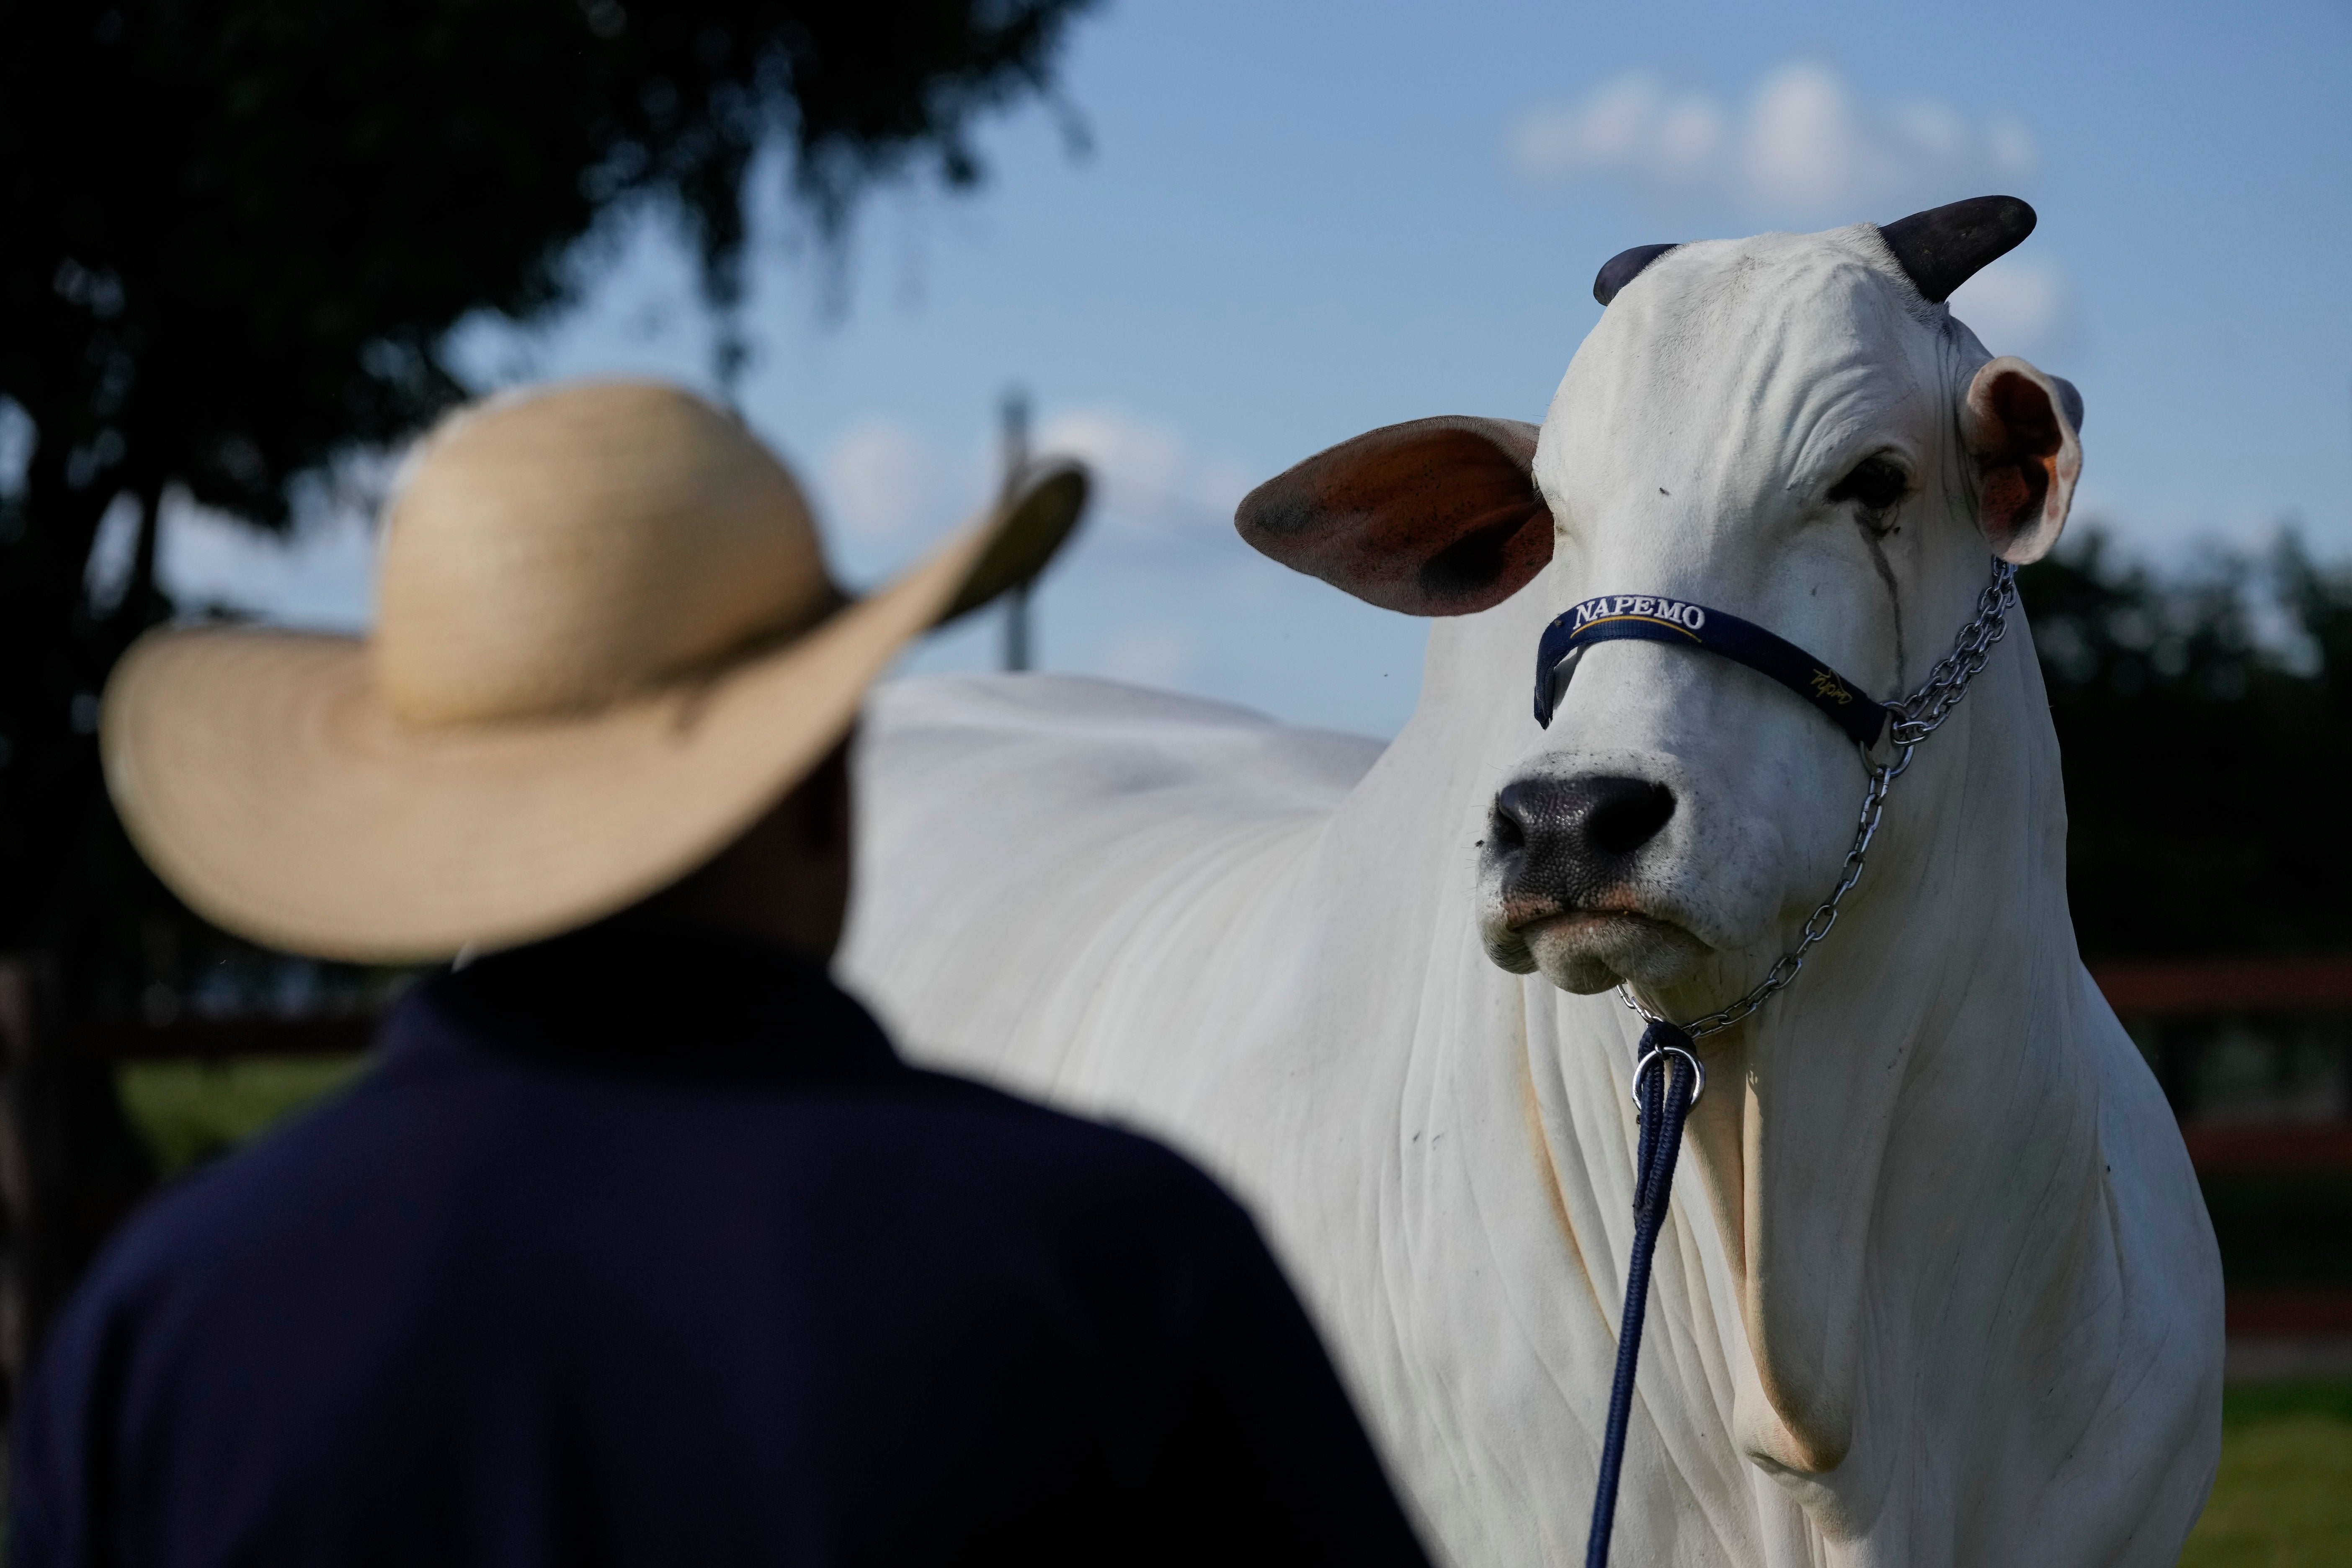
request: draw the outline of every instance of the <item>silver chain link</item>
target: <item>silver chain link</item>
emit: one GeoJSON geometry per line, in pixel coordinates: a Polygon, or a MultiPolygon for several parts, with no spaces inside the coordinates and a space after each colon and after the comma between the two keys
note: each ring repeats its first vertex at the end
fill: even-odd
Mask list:
{"type": "MultiPolygon", "coordinates": [[[[1996,559],[1990,582],[1979,595],[1976,616],[1958,634],[1952,652],[1935,665],[1920,686],[1899,702],[1885,704],[1891,719],[1886,734],[1895,750],[1886,763],[1874,762],[1867,746],[1861,750],[1868,778],[1853,839],[1834,889],[1806,921],[1798,944],[1780,957],[1759,983],[1729,1005],[1676,1027],[1693,1040],[1721,1031],[1746,1019],[1797,978],[1808,952],[1829,935],[1838,919],[1840,903],[1860,879],[1892,783],[1909,767],[1915,748],[1945,722],[2006,632],[2006,617],[2017,602],[2016,566],[1996,559]]],[[[1638,999],[1627,983],[1617,987],[1625,1005],[1651,1023],[1667,1022],[1638,999]]]]}
{"type": "Polygon", "coordinates": [[[1892,741],[1906,752],[1938,729],[1963,697],[1969,682],[1984,668],[1992,647],[2005,637],[2007,615],[2017,605],[2016,565],[1996,559],[1990,581],[1979,595],[1976,616],[1958,636],[1953,651],[1933,668],[1920,687],[1898,703],[1890,704],[1892,741]]]}

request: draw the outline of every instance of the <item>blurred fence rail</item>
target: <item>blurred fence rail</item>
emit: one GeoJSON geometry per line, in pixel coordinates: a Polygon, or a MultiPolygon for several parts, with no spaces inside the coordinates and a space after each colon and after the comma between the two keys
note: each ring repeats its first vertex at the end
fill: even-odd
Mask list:
{"type": "Polygon", "coordinates": [[[2135,962],[2094,966],[2094,979],[2147,1057],[2179,1119],[2222,1256],[2232,1377],[2339,1374],[2352,1369],[2352,955],[2313,958],[2135,962]]]}
{"type": "Polygon", "coordinates": [[[2352,955],[2320,958],[2169,960],[2110,963],[2092,966],[2093,977],[2119,1017],[2210,1017],[2231,1015],[2315,1012],[2352,1015],[2352,955]]]}
{"type": "MultiPolygon", "coordinates": [[[[2179,1121],[2195,1135],[2208,1125],[2275,1125],[2280,1159],[2305,1165],[2342,1146],[2289,1131],[2320,1123],[2352,1123],[2352,955],[2310,958],[2138,961],[2094,965],[2092,975],[2120,1019],[2139,1043],[2179,1121]]],[[[2255,1157],[2248,1139],[2231,1139],[2213,1146],[2213,1152],[2242,1165],[2255,1157]]]]}
{"type": "MultiPolygon", "coordinates": [[[[2232,1332],[2352,1335],[2352,1244],[2332,1234],[2336,1207],[2352,1202],[2352,955],[2318,958],[2147,961],[2094,965],[2093,978],[2147,1056],[2177,1113],[2223,1243],[2232,1332]],[[2213,1062],[2234,1050],[2273,1081],[2268,1097],[2217,1091],[2213,1062]]],[[[0,953],[0,1418],[4,1418],[26,1352],[109,1232],[154,1184],[156,1165],[124,1113],[114,1074],[138,1064],[353,1056],[367,1050],[380,1016],[372,1006],[325,1012],[179,1013],[169,1021],[66,1019],[43,956],[0,953]]]]}

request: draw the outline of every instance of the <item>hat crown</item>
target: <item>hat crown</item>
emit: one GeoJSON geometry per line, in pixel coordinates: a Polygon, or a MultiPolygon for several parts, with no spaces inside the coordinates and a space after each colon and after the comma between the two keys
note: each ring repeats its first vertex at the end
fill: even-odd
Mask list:
{"type": "Polygon", "coordinates": [[[465,409],[445,421],[419,447],[387,512],[373,650],[377,688],[391,711],[411,723],[446,725],[590,710],[709,666],[756,642],[803,631],[838,604],[806,504],[787,468],[740,420],[684,390],[657,383],[575,384],[465,409]]]}

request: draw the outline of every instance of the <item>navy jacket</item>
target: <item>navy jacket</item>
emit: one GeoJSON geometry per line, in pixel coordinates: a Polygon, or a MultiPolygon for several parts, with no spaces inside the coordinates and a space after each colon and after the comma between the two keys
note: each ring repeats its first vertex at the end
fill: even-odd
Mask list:
{"type": "Polygon", "coordinates": [[[1421,1563],[1421,1553],[1320,1345],[1248,1219],[1208,1178],[1160,1145],[900,1062],[868,1015],[808,964],[744,941],[591,931],[486,961],[419,986],[387,1022],[375,1066],[348,1092],[167,1192],[118,1237],[57,1325],[18,1412],[11,1568],[77,1564],[763,1564],[1161,1563],[1421,1563]]]}

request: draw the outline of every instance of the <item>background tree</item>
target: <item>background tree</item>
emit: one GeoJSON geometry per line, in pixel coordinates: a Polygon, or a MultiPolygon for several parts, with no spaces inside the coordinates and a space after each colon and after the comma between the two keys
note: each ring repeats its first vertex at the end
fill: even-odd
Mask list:
{"type": "Polygon", "coordinates": [[[2345,780],[2352,775],[2352,570],[2320,568],[2291,532],[2263,560],[2223,551],[2168,576],[2119,562],[2095,531],[2080,546],[2025,569],[2021,583],[2061,741],[2067,802],[2070,906],[2086,959],[2249,954],[2335,954],[2352,952],[2352,901],[2343,891],[2352,867],[2352,812],[2345,808],[2345,780]]]}
{"type": "Polygon", "coordinates": [[[110,971],[139,963],[127,912],[162,898],[123,850],[100,782],[94,735],[98,692],[128,642],[169,612],[153,577],[158,508],[167,485],[266,529],[285,527],[297,481],[347,451],[394,442],[466,394],[441,351],[451,326],[481,308],[526,321],[563,304],[571,288],[565,259],[604,213],[631,201],[667,201],[699,250],[707,295],[723,311],[738,298],[749,169],[763,148],[788,147],[790,195],[827,241],[837,240],[860,193],[882,179],[926,173],[957,187],[981,177],[971,130],[982,112],[1051,90],[1051,68],[1068,23],[1090,0],[0,0],[0,386],[33,444],[19,484],[0,501],[0,952],[38,944],[60,954],[69,998],[89,1006],[110,971]],[[115,504],[137,508],[137,542],[120,596],[93,597],[89,564],[102,516],[115,504]]]}

